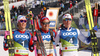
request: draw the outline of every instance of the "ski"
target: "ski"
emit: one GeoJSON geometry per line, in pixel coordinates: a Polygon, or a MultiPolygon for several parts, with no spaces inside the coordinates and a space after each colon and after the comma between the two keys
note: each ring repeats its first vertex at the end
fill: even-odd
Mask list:
{"type": "Polygon", "coordinates": [[[93,15],[94,17],[94,25],[97,25],[97,21],[98,13],[98,3],[95,3],[95,7],[93,15]]]}
{"type": "MultiPolygon", "coordinates": [[[[33,16],[32,14],[31,16],[32,12],[32,11],[29,12],[31,13],[30,16],[29,14],[31,23],[32,33],[33,37],[34,35],[34,31],[33,20],[33,16]]],[[[34,46],[35,56],[37,56],[36,44],[36,41],[34,41],[34,46]]]]}
{"type": "Polygon", "coordinates": [[[37,16],[34,20],[35,30],[36,30],[37,42],[38,40],[40,50],[42,54],[42,56],[47,56],[46,51],[44,46],[43,41],[41,34],[40,30],[39,32],[40,29],[38,19],[38,18],[37,16]]]}
{"type": "Polygon", "coordinates": [[[91,9],[91,7],[90,0],[85,0],[85,4],[87,13],[88,20],[90,33],[91,40],[92,50],[92,54],[94,54],[90,56],[99,56],[98,47],[98,45],[97,40],[98,40],[96,36],[95,31],[93,29],[94,25],[93,20],[91,9]]]}
{"type": "Polygon", "coordinates": [[[46,51],[44,46],[43,41],[41,34],[42,33],[38,30],[39,31],[36,31],[37,38],[39,45],[40,51],[41,49],[42,56],[47,56],[46,51]]]}
{"type": "Polygon", "coordinates": [[[6,31],[8,31],[10,35],[11,36],[7,35],[7,40],[8,48],[9,56],[14,56],[14,43],[12,34],[11,21],[10,17],[11,19],[10,15],[9,2],[8,0],[3,0],[4,6],[5,19],[6,27],[6,31]]]}
{"type": "Polygon", "coordinates": [[[37,15],[36,17],[37,27],[39,31],[40,29],[38,19],[37,15]]]}
{"type": "Polygon", "coordinates": [[[54,31],[50,30],[51,40],[53,44],[55,55],[56,56],[57,56],[56,48],[55,44],[54,35],[53,37],[53,32],[54,31]]]}
{"type": "Polygon", "coordinates": [[[36,24],[36,19],[34,19],[34,22],[35,30],[38,30],[37,23],[36,24]]]}

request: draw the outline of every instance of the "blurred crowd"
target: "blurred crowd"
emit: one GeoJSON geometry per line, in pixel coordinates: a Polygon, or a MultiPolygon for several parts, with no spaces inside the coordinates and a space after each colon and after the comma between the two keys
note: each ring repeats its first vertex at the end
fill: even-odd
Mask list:
{"type": "MultiPolygon", "coordinates": [[[[67,2],[67,1],[64,0],[62,1],[63,0],[55,2],[49,3],[47,3],[47,4],[42,1],[41,2],[40,6],[39,4],[36,4],[36,2],[32,2],[32,8],[28,9],[24,4],[20,5],[22,6],[16,7],[13,5],[11,10],[10,11],[11,16],[12,26],[16,27],[17,25],[16,24],[17,16],[20,15],[27,15],[29,12],[31,10],[35,17],[36,16],[40,14],[41,14],[41,10],[44,14],[45,17],[46,13],[46,12],[49,7],[60,7],[61,9],[59,11],[59,15],[70,8],[71,8],[76,4],[82,0],[71,0],[67,2]]],[[[4,9],[0,9],[0,29],[5,28],[5,22],[4,9]]],[[[72,17],[73,17],[73,16],[71,13],[72,17]]],[[[30,25],[26,26],[29,27],[29,26],[30,25]]],[[[29,22],[28,23],[29,25],[29,22]]]]}
{"type": "MultiPolygon", "coordinates": [[[[28,9],[29,8],[25,7],[26,6],[22,4],[22,5],[18,7],[18,8],[13,5],[11,11],[10,9],[10,13],[11,17],[10,15],[11,19],[12,24],[14,20],[15,22],[17,20],[17,16],[20,15],[24,15],[28,14],[28,9]]],[[[5,28],[5,20],[4,9],[0,9],[0,29],[5,28]]]]}

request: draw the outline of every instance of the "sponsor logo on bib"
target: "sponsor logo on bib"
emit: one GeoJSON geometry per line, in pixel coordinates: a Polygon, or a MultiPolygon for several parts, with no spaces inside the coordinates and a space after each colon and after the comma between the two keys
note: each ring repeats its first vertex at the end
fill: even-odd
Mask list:
{"type": "Polygon", "coordinates": [[[43,39],[51,38],[51,36],[49,35],[43,35],[43,39]]]}
{"type": "Polygon", "coordinates": [[[74,35],[78,34],[75,32],[67,32],[62,34],[64,35],[62,36],[74,35]]]}
{"type": "Polygon", "coordinates": [[[14,37],[19,38],[24,38],[28,39],[30,37],[27,35],[17,35],[14,37]]]}

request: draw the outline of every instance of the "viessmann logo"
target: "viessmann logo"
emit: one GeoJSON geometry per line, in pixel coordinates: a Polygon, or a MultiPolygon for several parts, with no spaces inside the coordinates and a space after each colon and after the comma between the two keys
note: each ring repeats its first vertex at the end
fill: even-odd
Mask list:
{"type": "Polygon", "coordinates": [[[55,22],[51,22],[50,25],[55,25],[55,22]]]}
{"type": "Polygon", "coordinates": [[[17,35],[14,37],[19,38],[24,38],[28,39],[30,37],[27,35],[17,35]]]}
{"type": "Polygon", "coordinates": [[[64,35],[62,36],[74,35],[78,34],[75,32],[67,32],[62,34],[64,35]]]}

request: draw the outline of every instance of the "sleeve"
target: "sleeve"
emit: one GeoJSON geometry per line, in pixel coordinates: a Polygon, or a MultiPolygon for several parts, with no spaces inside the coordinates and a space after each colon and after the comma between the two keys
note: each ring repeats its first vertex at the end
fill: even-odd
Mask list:
{"type": "Polygon", "coordinates": [[[57,34],[55,30],[53,30],[54,34],[54,37],[56,37],[56,33],[57,34]]]}
{"type": "Polygon", "coordinates": [[[9,50],[8,49],[7,39],[4,38],[3,44],[4,48],[5,51],[9,50]]]}
{"type": "Polygon", "coordinates": [[[78,34],[78,38],[84,43],[88,45],[89,43],[90,45],[90,41],[87,40],[90,38],[85,37],[81,32],[81,30],[80,32],[78,28],[77,30],[78,34]]]}
{"type": "Polygon", "coordinates": [[[58,31],[57,32],[55,40],[55,41],[56,46],[59,42],[60,38],[60,30],[58,31]]]}
{"type": "Polygon", "coordinates": [[[31,39],[30,37],[29,48],[29,49],[32,53],[34,49],[33,39],[32,41],[33,37],[32,33],[30,33],[31,37],[30,35],[31,39]]]}

